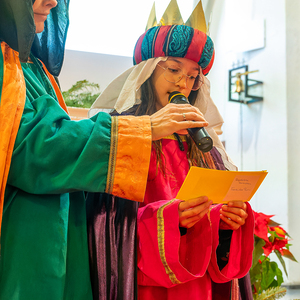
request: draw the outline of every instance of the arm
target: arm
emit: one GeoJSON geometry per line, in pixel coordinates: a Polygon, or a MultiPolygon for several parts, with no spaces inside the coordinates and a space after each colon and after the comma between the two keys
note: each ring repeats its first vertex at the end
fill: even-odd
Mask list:
{"type": "Polygon", "coordinates": [[[228,261],[225,267],[220,270],[217,257],[217,250],[219,243],[219,232],[221,221],[220,215],[221,205],[218,205],[212,208],[210,215],[212,226],[212,233],[213,241],[211,261],[208,270],[213,281],[220,283],[229,281],[235,278],[240,278],[246,275],[250,268],[252,263],[252,255],[254,244],[254,219],[251,207],[249,203],[246,203],[248,217],[247,217],[244,225],[238,227],[238,229],[232,231],[228,261]]]}
{"type": "Polygon", "coordinates": [[[183,236],[180,235],[178,206],[180,202],[179,200],[173,200],[171,201],[160,201],[149,204],[138,211],[138,284],[141,285],[171,287],[177,284],[183,283],[203,276],[207,269],[210,259],[212,243],[210,223],[207,214],[194,226],[188,230],[187,234],[183,236]]]}
{"type": "Polygon", "coordinates": [[[12,185],[30,193],[63,193],[81,189],[96,192],[106,191],[109,186],[113,194],[124,197],[124,193],[130,199],[136,197],[142,200],[147,176],[151,145],[151,130],[149,117],[128,117],[112,118],[107,114],[101,113],[90,119],[79,121],[71,121],[68,116],[61,108],[55,99],[47,94],[43,94],[38,97],[27,91],[27,97],[14,148],[8,180],[8,184],[12,185]],[[125,181],[130,182],[129,186],[124,186],[125,181]],[[138,189],[138,195],[134,194],[138,189]]]}

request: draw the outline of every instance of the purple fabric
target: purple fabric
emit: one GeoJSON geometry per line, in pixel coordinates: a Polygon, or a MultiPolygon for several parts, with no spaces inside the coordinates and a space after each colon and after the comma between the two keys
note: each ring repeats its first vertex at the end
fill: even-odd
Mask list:
{"type": "Polygon", "coordinates": [[[252,288],[251,285],[250,275],[249,272],[246,276],[240,279],[239,280],[240,296],[240,300],[253,300],[252,288]]]}
{"type": "Polygon", "coordinates": [[[87,220],[90,263],[90,271],[93,294],[93,299],[110,300],[132,300],[137,299],[136,274],[136,220],[138,205],[139,203],[115,197],[111,195],[98,193],[92,193],[87,195],[87,220]]]}
{"type": "Polygon", "coordinates": [[[214,161],[215,165],[218,170],[226,170],[226,169],[222,160],[220,153],[218,151],[214,146],[210,152],[211,155],[214,161]]]}

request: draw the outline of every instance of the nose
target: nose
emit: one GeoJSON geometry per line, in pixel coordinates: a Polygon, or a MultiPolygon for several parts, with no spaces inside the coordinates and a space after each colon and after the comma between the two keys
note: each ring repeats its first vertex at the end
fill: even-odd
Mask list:
{"type": "Polygon", "coordinates": [[[176,84],[180,89],[186,89],[187,87],[187,77],[184,73],[182,77],[176,84]]]}
{"type": "Polygon", "coordinates": [[[56,7],[57,5],[57,0],[48,0],[47,3],[47,5],[51,7],[52,8],[56,7]]]}

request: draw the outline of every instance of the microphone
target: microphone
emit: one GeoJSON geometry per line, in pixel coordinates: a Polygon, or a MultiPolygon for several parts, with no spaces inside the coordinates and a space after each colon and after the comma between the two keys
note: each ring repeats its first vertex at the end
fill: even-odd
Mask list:
{"type": "MultiPolygon", "coordinates": [[[[207,152],[211,150],[213,146],[213,142],[211,138],[203,126],[199,128],[188,128],[187,130],[190,136],[195,143],[199,150],[203,152],[207,152]]],[[[189,102],[185,95],[179,92],[175,91],[169,94],[169,103],[182,104],[189,104],[189,102]]]]}

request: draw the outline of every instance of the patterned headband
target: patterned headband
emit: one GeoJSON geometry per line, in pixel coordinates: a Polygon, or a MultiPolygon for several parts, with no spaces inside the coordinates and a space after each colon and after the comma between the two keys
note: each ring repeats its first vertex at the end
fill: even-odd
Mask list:
{"type": "Polygon", "coordinates": [[[192,60],[199,64],[202,69],[203,74],[207,75],[211,68],[214,60],[214,46],[210,36],[199,30],[186,25],[168,25],[166,26],[156,26],[149,29],[142,35],[141,35],[136,44],[134,51],[133,61],[135,65],[150,58],[169,56],[185,58],[192,60]]]}

